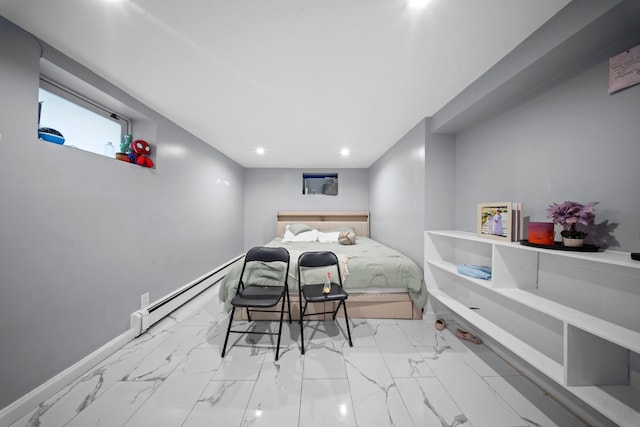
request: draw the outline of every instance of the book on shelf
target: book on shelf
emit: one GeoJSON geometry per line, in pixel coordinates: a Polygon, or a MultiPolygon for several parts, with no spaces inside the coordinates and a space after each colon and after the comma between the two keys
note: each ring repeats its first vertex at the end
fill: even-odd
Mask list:
{"type": "Polygon", "coordinates": [[[524,239],[524,223],[523,202],[512,202],[512,210],[511,208],[512,215],[511,228],[512,226],[511,239],[512,241],[517,242],[524,239]]]}

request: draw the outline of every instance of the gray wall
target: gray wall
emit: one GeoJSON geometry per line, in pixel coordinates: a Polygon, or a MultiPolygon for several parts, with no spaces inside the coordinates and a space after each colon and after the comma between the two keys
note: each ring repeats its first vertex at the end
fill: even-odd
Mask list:
{"type": "Polygon", "coordinates": [[[369,210],[369,173],[367,169],[276,169],[254,168],[245,170],[245,187],[244,248],[248,249],[254,246],[263,244],[273,239],[276,232],[276,212],[290,210],[297,211],[328,210],[342,211],[349,210],[369,210]],[[304,172],[311,173],[338,173],[339,191],[337,196],[317,195],[302,195],[302,176],[304,172]]]}
{"type": "MultiPolygon", "coordinates": [[[[425,230],[448,230],[455,229],[455,195],[456,173],[456,152],[455,135],[440,135],[427,132],[425,143],[425,195],[424,222],[425,230]]],[[[427,119],[427,126],[431,125],[430,119],[427,119]]]]}
{"type": "Polygon", "coordinates": [[[422,120],[369,168],[370,178],[369,188],[370,224],[372,237],[377,240],[405,254],[415,261],[421,267],[423,263],[423,243],[425,198],[425,149],[426,121],[422,120]]]}
{"type": "Polygon", "coordinates": [[[525,202],[525,213],[533,221],[546,221],[546,207],[553,202],[574,201],[583,202],[600,201],[596,208],[596,227],[592,228],[588,241],[619,250],[640,251],[640,164],[640,85],[612,95],[607,95],[608,75],[608,61],[602,61],[532,100],[458,134],[456,142],[456,228],[475,232],[476,203],[508,200],[525,202]]]}
{"type": "MultiPolygon", "coordinates": [[[[156,169],[146,169],[78,150],[40,141],[36,138],[40,44],[32,37],[0,17],[0,140],[4,161],[0,171],[0,333],[0,408],[4,407],[48,380],[128,329],[130,314],[140,307],[140,294],[149,292],[152,301],[207,272],[242,252],[243,214],[243,169],[237,164],[72,61],[64,61],[72,73],[92,82],[154,123],[155,135],[148,139],[155,151],[156,169]]],[[[60,55],[45,48],[45,55],[60,59],[60,55]]]]}
{"type": "MultiPolygon", "coordinates": [[[[569,4],[434,115],[430,122],[431,133],[446,134],[455,139],[455,201],[456,213],[455,228],[475,231],[476,203],[508,200],[523,201],[525,214],[531,221],[546,221],[546,207],[551,203],[572,200],[580,202],[600,201],[596,208],[596,226],[590,228],[588,241],[612,249],[635,251],[640,246],[639,193],[636,189],[640,176],[637,163],[640,158],[639,129],[640,86],[608,96],[608,59],[640,43],[640,3],[634,0],[606,1],[586,0],[569,4]]],[[[427,198],[427,204],[444,202],[427,198]]]]}

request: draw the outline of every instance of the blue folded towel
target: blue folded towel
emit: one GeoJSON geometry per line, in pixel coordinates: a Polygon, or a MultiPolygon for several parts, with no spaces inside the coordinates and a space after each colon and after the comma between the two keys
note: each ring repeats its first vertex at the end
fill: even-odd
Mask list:
{"type": "Polygon", "coordinates": [[[492,275],[491,267],[486,266],[482,266],[467,264],[463,264],[457,266],[458,273],[475,278],[487,280],[491,279],[492,275]]]}

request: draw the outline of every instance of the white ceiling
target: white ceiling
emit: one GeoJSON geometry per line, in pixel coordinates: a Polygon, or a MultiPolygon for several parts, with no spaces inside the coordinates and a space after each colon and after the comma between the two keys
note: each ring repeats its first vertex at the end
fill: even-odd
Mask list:
{"type": "Polygon", "coordinates": [[[245,167],[368,167],[423,118],[431,116],[569,2],[565,0],[430,0],[425,10],[410,9],[403,0],[0,0],[0,14],[127,92],[245,167]],[[341,158],[339,152],[344,146],[352,151],[350,158],[341,158]],[[255,154],[257,146],[267,151],[262,157],[255,154]]]}

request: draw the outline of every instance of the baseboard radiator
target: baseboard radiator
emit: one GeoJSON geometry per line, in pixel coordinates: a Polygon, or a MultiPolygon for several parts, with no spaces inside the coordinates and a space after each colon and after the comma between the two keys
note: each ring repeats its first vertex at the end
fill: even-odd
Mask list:
{"type": "Polygon", "coordinates": [[[235,258],[165,296],[153,302],[148,306],[137,311],[131,314],[131,328],[137,337],[142,334],[154,324],[222,279],[233,265],[244,257],[244,254],[235,258]]]}

